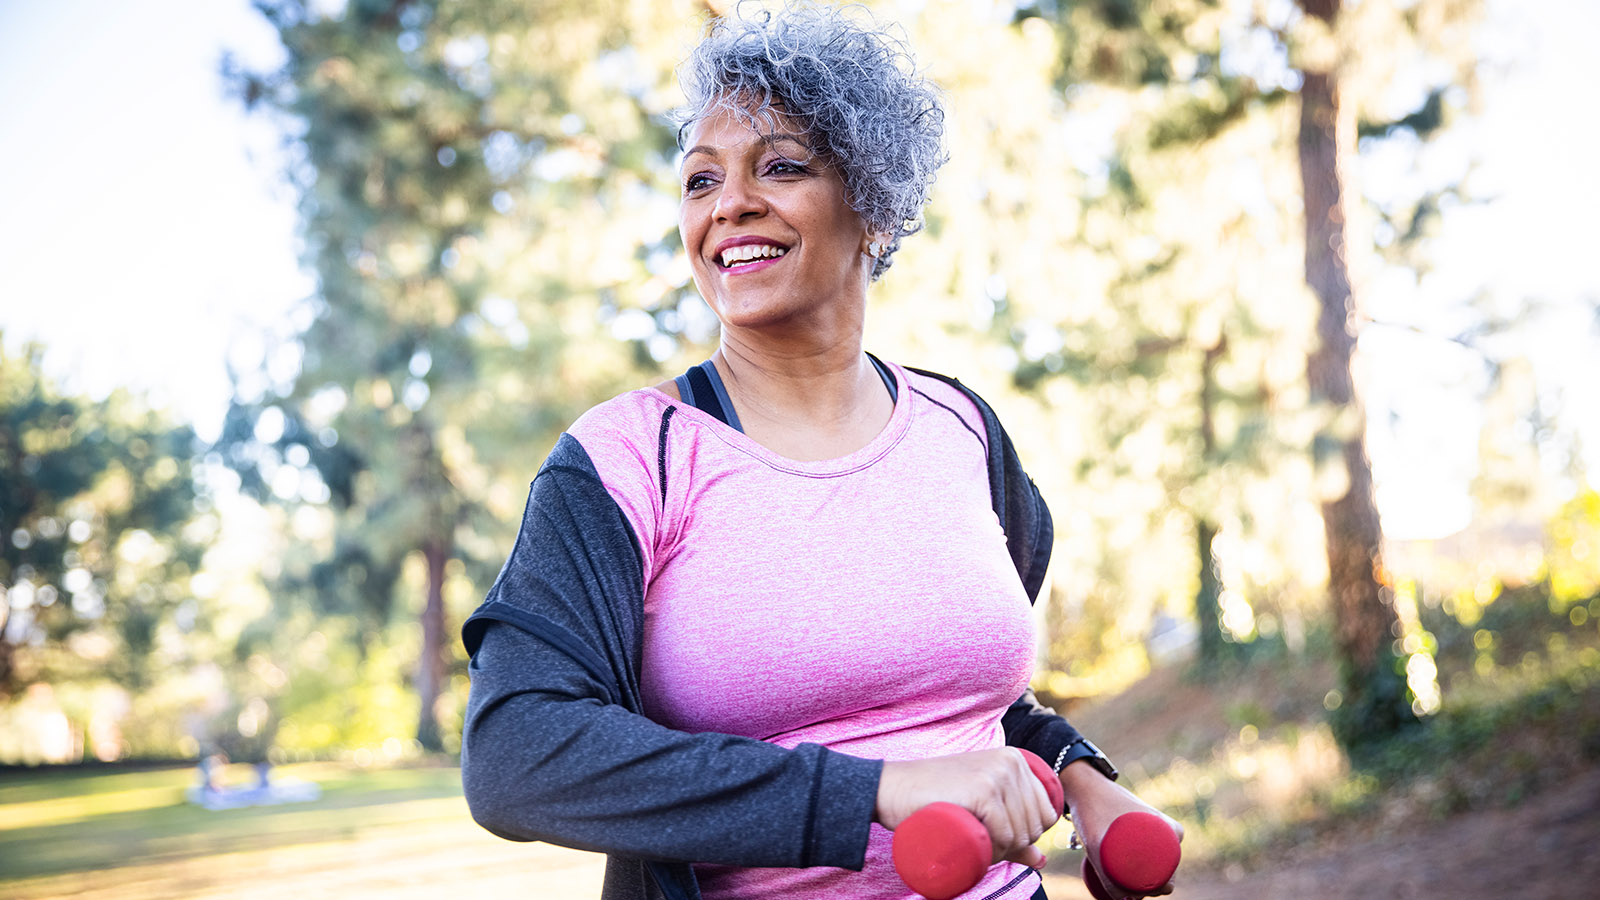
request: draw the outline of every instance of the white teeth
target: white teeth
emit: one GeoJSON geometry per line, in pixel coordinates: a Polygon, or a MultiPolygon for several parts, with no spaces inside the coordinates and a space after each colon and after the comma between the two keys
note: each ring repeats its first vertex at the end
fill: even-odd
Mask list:
{"type": "Polygon", "coordinates": [[[748,244],[733,247],[723,251],[721,258],[723,267],[733,267],[756,259],[781,257],[786,253],[786,249],[777,246],[765,244],[748,244]]]}

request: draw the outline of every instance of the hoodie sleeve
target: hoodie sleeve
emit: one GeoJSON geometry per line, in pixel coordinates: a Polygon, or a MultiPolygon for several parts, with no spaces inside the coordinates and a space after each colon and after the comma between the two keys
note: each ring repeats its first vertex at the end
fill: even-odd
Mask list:
{"type": "Polygon", "coordinates": [[[663,727],[639,713],[637,666],[641,644],[643,580],[640,552],[626,518],[608,493],[578,439],[564,435],[534,481],[515,547],[484,603],[462,627],[472,681],[463,736],[461,765],[466,798],[475,820],[497,835],[662,861],[707,862],[744,866],[862,866],[882,762],[843,755],[813,744],[789,750],[756,740],[714,733],[690,734],[663,727]]]}

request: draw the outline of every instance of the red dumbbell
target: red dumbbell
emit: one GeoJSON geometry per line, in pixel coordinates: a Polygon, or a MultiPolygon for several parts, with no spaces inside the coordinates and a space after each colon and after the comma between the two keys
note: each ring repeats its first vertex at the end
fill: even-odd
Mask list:
{"type": "MultiPolygon", "coordinates": [[[[971,812],[952,803],[936,802],[923,807],[904,820],[893,833],[892,856],[897,873],[909,887],[930,900],[949,900],[969,890],[980,881],[990,865],[992,845],[985,827],[971,812]]],[[[1060,782],[1047,763],[1031,752],[1022,750],[1023,755],[1031,770],[1044,786],[1058,818],[1064,808],[1064,798],[1060,782]]]]}
{"type": "MultiPolygon", "coordinates": [[[[1106,876],[1125,892],[1136,895],[1145,895],[1160,888],[1171,880],[1181,858],[1181,848],[1175,832],[1161,816],[1147,812],[1128,812],[1114,819],[1100,843],[1099,856],[1106,876]]],[[[1083,861],[1082,874],[1087,888],[1097,900],[1110,900],[1110,896],[1086,854],[1083,861]]]]}

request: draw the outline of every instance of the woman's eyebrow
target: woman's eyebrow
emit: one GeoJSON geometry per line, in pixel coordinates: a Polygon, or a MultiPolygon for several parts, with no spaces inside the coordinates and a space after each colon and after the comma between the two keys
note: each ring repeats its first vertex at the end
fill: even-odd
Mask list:
{"type": "MultiPolygon", "coordinates": [[[[757,141],[765,146],[774,146],[781,142],[786,142],[798,144],[809,153],[813,151],[809,144],[798,135],[787,133],[773,133],[758,136],[757,141]]],[[[686,161],[692,156],[698,153],[714,157],[718,156],[718,151],[713,146],[701,144],[684,151],[682,159],[686,161]]]]}
{"type": "Polygon", "coordinates": [[[769,146],[773,146],[780,142],[791,142],[799,145],[810,153],[812,147],[800,136],[788,133],[773,133],[761,137],[762,142],[769,146]]]}

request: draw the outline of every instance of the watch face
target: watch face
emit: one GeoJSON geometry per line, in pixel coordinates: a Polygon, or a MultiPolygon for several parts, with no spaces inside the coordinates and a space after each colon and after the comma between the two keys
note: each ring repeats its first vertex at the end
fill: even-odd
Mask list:
{"type": "Polygon", "coordinates": [[[1088,739],[1080,738],[1068,747],[1069,752],[1065,753],[1063,766],[1079,760],[1087,761],[1108,778],[1115,781],[1119,774],[1106,756],[1088,739]],[[1075,744],[1078,749],[1072,749],[1075,744]]]}
{"type": "Polygon", "coordinates": [[[1106,757],[1102,754],[1098,754],[1091,758],[1091,762],[1109,779],[1114,781],[1118,779],[1119,773],[1106,757]]]}

